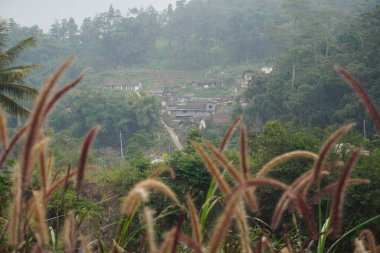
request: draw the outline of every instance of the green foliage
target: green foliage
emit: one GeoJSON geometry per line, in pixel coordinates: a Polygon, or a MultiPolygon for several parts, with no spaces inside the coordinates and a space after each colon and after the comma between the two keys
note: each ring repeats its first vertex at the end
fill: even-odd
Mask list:
{"type": "Polygon", "coordinates": [[[173,168],[176,176],[175,184],[169,183],[174,190],[184,199],[184,194],[188,193],[191,194],[195,193],[197,194],[192,196],[195,202],[199,204],[205,199],[206,195],[211,179],[211,178],[205,166],[200,157],[196,152],[191,144],[192,141],[198,142],[201,141],[201,132],[198,130],[192,130],[187,137],[187,146],[183,150],[177,151],[172,155],[168,161],[169,168],[173,168]]]}
{"type": "Polygon", "coordinates": [[[80,150],[80,140],[73,137],[68,129],[66,129],[56,133],[51,129],[49,133],[51,139],[50,146],[52,154],[54,158],[54,162],[57,167],[72,165],[76,165],[78,158],[78,154],[80,150]]]}
{"type": "Polygon", "coordinates": [[[22,102],[28,101],[32,101],[38,92],[26,84],[25,80],[27,75],[38,67],[38,65],[30,65],[14,66],[14,63],[22,52],[29,47],[36,45],[36,39],[33,37],[25,38],[6,50],[5,45],[8,35],[7,26],[4,21],[0,20],[0,103],[5,110],[13,115],[26,116],[30,113],[23,105],[22,102]]]}
{"type": "Polygon", "coordinates": [[[316,126],[324,128],[333,124],[342,124],[348,121],[352,121],[358,123],[358,129],[363,129],[366,120],[366,131],[369,136],[374,134],[374,128],[364,108],[353,93],[343,84],[334,71],[334,65],[338,64],[344,66],[363,83],[365,88],[374,99],[374,103],[378,103],[379,65],[378,56],[378,32],[373,29],[379,21],[379,7],[360,16],[352,21],[352,26],[348,26],[339,22],[347,19],[346,14],[334,6],[319,7],[315,9],[310,1],[303,1],[289,0],[286,8],[288,13],[294,20],[294,26],[288,26],[289,33],[280,37],[289,37],[288,52],[283,54],[274,63],[274,70],[270,75],[256,74],[244,95],[248,105],[243,111],[247,121],[251,123],[260,122],[264,123],[272,119],[291,120],[302,125],[311,127],[316,126]]]}
{"type": "MultiPolygon", "coordinates": [[[[11,177],[10,179],[11,176],[9,171],[1,170],[0,173],[0,217],[8,216],[7,215],[7,210],[9,203],[10,199],[11,177]]],[[[2,228],[1,224],[0,226],[0,230],[2,228]]]]}
{"type": "MultiPolygon", "coordinates": [[[[361,147],[367,155],[365,154],[359,160],[352,174],[352,178],[357,178],[370,179],[370,183],[351,186],[348,187],[345,203],[344,230],[346,231],[376,216],[380,207],[380,200],[373,196],[379,196],[380,182],[380,173],[378,166],[380,163],[380,151],[376,144],[363,138],[359,133],[354,132],[345,136],[341,141],[347,147],[335,152],[330,155],[331,159],[341,159],[346,160],[348,156],[352,153],[355,147],[361,147]]],[[[317,153],[323,142],[327,138],[329,130],[324,130],[316,128],[308,128],[297,126],[292,123],[281,123],[278,121],[268,121],[263,127],[261,131],[253,132],[249,137],[253,167],[255,173],[255,168],[259,168],[274,157],[283,153],[296,150],[309,150],[317,153]]],[[[303,172],[305,168],[310,168],[314,162],[308,159],[299,158],[281,164],[277,166],[270,171],[268,176],[278,178],[287,183],[291,182],[303,172]]],[[[263,188],[258,191],[258,196],[261,202],[266,204],[262,208],[262,217],[265,221],[269,221],[276,203],[279,196],[279,192],[272,189],[263,188]]],[[[322,222],[326,220],[329,216],[328,212],[331,204],[329,197],[325,200],[321,201],[319,214],[322,222]]],[[[338,245],[341,251],[347,251],[351,245],[347,238],[338,245]]],[[[331,243],[331,239],[322,238],[320,244],[321,248],[326,249],[331,243]]],[[[366,225],[376,233],[380,233],[376,222],[366,225]]],[[[327,183],[323,179],[322,184],[327,183]]]]}
{"type": "MultiPolygon", "coordinates": [[[[77,92],[72,95],[67,97],[58,107],[53,114],[50,121],[53,128],[58,132],[64,129],[70,129],[74,138],[80,138],[94,125],[101,124],[101,130],[98,135],[96,141],[96,145],[106,147],[112,147],[116,148],[120,147],[120,133],[121,131],[124,143],[139,131],[146,131],[151,132],[157,128],[159,124],[159,102],[153,97],[138,97],[136,94],[127,92],[97,91],[84,91],[82,92],[77,92]]],[[[134,137],[144,136],[141,132],[134,137]]]]}
{"type": "MultiPolygon", "coordinates": [[[[160,67],[195,69],[217,68],[221,66],[252,63],[261,64],[271,63],[274,58],[284,53],[289,53],[298,69],[303,64],[310,64],[310,61],[323,62],[325,58],[340,49],[339,44],[346,43],[350,52],[361,47],[360,37],[350,33],[340,33],[338,37],[333,35],[338,31],[347,28],[352,17],[374,8],[376,0],[359,3],[354,0],[344,1],[316,1],[282,0],[255,1],[243,0],[238,1],[214,0],[203,1],[192,0],[190,1],[178,1],[175,7],[170,5],[160,13],[152,7],[142,9],[132,8],[125,15],[111,6],[109,10],[87,18],[81,24],[77,24],[73,18],[64,18],[51,25],[49,33],[45,34],[36,26],[29,28],[21,27],[12,20],[12,38],[14,42],[22,34],[31,34],[36,35],[44,49],[31,52],[28,56],[48,66],[66,54],[75,53],[81,61],[81,67],[90,66],[96,69],[111,68],[120,66],[145,65],[153,64],[160,67]]],[[[371,23],[376,25],[377,17],[371,14],[371,23]]],[[[376,59],[375,55],[368,54],[370,60],[376,59]]],[[[369,46],[376,46],[376,39],[369,46]]]]}
{"type": "MultiPolygon", "coordinates": [[[[249,140],[252,154],[255,162],[254,167],[259,168],[274,157],[287,152],[298,150],[309,150],[315,152],[317,152],[327,134],[326,130],[315,128],[305,128],[301,126],[297,126],[290,122],[285,123],[281,123],[278,121],[269,121],[264,125],[262,130],[251,134],[249,140]]],[[[305,167],[303,161],[301,164],[298,160],[293,164],[288,164],[287,168],[294,168],[293,165],[298,164],[297,167],[305,167]]],[[[284,175],[280,176],[283,178],[284,175]]]]}
{"type": "MultiPolygon", "coordinates": [[[[353,186],[348,189],[347,195],[350,196],[345,203],[345,230],[347,230],[366,220],[379,214],[378,211],[380,207],[380,199],[373,196],[380,196],[380,171],[379,167],[380,161],[380,148],[377,147],[373,150],[369,150],[370,154],[361,158],[354,169],[352,177],[361,178],[366,178],[370,180],[370,184],[357,185],[353,186]]],[[[367,226],[376,234],[380,234],[380,228],[374,223],[367,226]]]]}
{"type": "Polygon", "coordinates": [[[130,160],[131,165],[137,169],[141,171],[147,170],[151,167],[150,160],[151,159],[141,156],[137,156],[130,160]]]}
{"type": "Polygon", "coordinates": [[[140,130],[133,134],[129,139],[126,146],[125,151],[125,157],[128,159],[132,159],[136,157],[143,157],[144,153],[154,146],[155,145],[154,140],[152,133],[140,130]]]}
{"type": "Polygon", "coordinates": [[[53,196],[49,202],[49,216],[51,219],[51,223],[54,227],[56,231],[60,227],[56,227],[55,224],[59,224],[64,221],[60,215],[65,214],[70,210],[70,212],[75,212],[78,218],[78,223],[81,223],[84,219],[95,218],[99,218],[102,210],[102,207],[101,207],[89,199],[75,191],[70,187],[65,191],[62,189],[55,191],[53,196]]]}

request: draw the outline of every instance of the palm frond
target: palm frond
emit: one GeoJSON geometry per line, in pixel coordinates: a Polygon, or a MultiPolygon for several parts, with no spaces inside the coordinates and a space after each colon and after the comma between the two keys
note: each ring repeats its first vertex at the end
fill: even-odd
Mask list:
{"type": "Polygon", "coordinates": [[[8,57],[8,60],[5,65],[2,66],[7,66],[11,64],[25,49],[32,46],[36,46],[37,42],[37,40],[33,37],[29,37],[17,43],[17,44],[5,51],[5,53],[8,57]]]}
{"type": "Polygon", "coordinates": [[[27,117],[30,113],[30,111],[17,103],[15,100],[4,94],[0,93],[0,104],[4,109],[7,112],[14,115],[19,115],[23,117],[27,117]]]}
{"type": "MultiPolygon", "coordinates": [[[[0,51],[0,61],[0,66],[6,66],[9,59],[9,58],[5,52],[0,51]]],[[[2,48],[1,44],[1,40],[0,43],[0,49],[1,51],[1,46],[2,48]]],[[[1,34],[0,37],[1,39],[1,34]]]]}
{"type": "Polygon", "coordinates": [[[38,68],[42,66],[38,64],[31,64],[33,65],[17,66],[0,69],[0,86],[5,83],[10,83],[17,82],[21,84],[24,84],[24,79],[29,73],[38,68]]]}
{"type": "Polygon", "coordinates": [[[0,82],[0,92],[11,97],[24,100],[31,101],[35,98],[37,94],[37,90],[29,86],[21,84],[16,84],[12,83],[6,84],[8,83],[1,84],[0,82]]]}
{"type": "Polygon", "coordinates": [[[5,21],[0,21],[0,50],[5,46],[5,42],[7,38],[7,25],[5,21]]]}

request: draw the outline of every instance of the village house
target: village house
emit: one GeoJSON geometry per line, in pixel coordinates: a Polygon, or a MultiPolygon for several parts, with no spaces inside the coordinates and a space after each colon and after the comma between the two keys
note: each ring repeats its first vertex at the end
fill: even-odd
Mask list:
{"type": "Polygon", "coordinates": [[[178,102],[181,103],[186,103],[192,101],[194,98],[194,94],[192,93],[187,93],[183,95],[178,97],[178,102]]]}
{"type": "Polygon", "coordinates": [[[222,87],[224,85],[223,82],[214,80],[200,80],[198,81],[193,81],[191,84],[192,87],[199,88],[214,88],[219,86],[222,87]]]}
{"type": "Polygon", "coordinates": [[[261,73],[270,74],[273,70],[273,68],[271,67],[263,67],[261,71],[263,72],[261,73]]]}
{"type": "Polygon", "coordinates": [[[137,91],[142,89],[142,85],[140,81],[139,83],[133,83],[115,84],[111,84],[103,85],[103,89],[121,90],[126,90],[137,91]]]}
{"type": "Polygon", "coordinates": [[[171,106],[168,109],[168,113],[169,115],[178,119],[182,118],[197,117],[209,117],[216,113],[216,102],[212,100],[208,99],[195,99],[185,104],[179,104],[171,106]]]}
{"type": "Polygon", "coordinates": [[[158,88],[154,90],[149,90],[147,91],[148,95],[158,97],[163,97],[165,93],[165,90],[160,88],[158,88]]]}

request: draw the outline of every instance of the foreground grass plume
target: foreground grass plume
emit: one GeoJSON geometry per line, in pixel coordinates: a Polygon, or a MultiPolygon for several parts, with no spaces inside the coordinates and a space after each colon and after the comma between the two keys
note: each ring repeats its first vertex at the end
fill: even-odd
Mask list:
{"type": "MultiPolygon", "coordinates": [[[[210,253],[223,252],[222,247],[232,232],[238,230],[237,250],[246,253],[276,252],[275,245],[262,229],[257,237],[252,237],[251,233],[256,224],[250,220],[253,216],[247,212],[258,213],[263,203],[258,203],[255,189],[262,187],[278,188],[283,192],[278,201],[272,217],[271,226],[273,230],[284,229],[284,242],[281,246],[281,252],[307,252],[313,243],[323,236],[329,234],[336,236],[341,234],[343,207],[347,185],[369,182],[364,179],[350,179],[351,172],[360,155],[360,149],[355,150],[343,166],[341,161],[326,162],[333,145],[352,128],[353,124],[346,125],[333,133],[326,141],[317,154],[308,151],[298,150],[277,156],[263,166],[255,176],[250,174],[248,158],[247,128],[241,123],[242,118],[238,117],[228,129],[219,148],[208,142],[192,144],[202,159],[219,190],[213,192],[220,195],[221,203],[220,210],[210,229],[202,230],[199,214],[191,197],[187,194],[185,206],[170,187],[158,178],[166,169],[158,168],[147,179],[136,184],[129,192],[121,205],[121,215],[127,216],[126,221],[130,222],[139,208],[143,206],[144,224],[150,253],[185,252],[210,253]],[[166,232],[155,230],[155,223],[159,217],[154,217],[154,210],[146,206],[150,189],[158,191],[173,202],[177,210],[174,214],[178,216],[177,223],[166,232]],[[274,178],[267,177],[270,170],[281,163],[299,157],[313,160],[314,164],[295,180],[288,184],[274,178]],[[329,193],[333,194],[330,215],[331,224],[327,232],[318,231],[312,205],[329,193]],[[296,245],[291,241],[288,231],[281,226],[287,210],[292,214],[294,227],[298,230],[296,215],[302,218],[309,234],[307,243],[298,240],[296,245]],[[240,124],[240,168],[236,168],[227,158],[224,152],[233,133],[240,124]],[[321,178],[329,175],[332,170],[340,167],[338,179],[320,190],[316,186],[321,178]],[[191,236],[184,233],[186,224],[191,228],[191,236]]],[[[48,203],[54,192],[61,186],[66,191],[71,178],[76,176],[75,190],[79,192],[83,185],[85,172],[89,167],[87,160],[91,145],[99,128],[95,127],[89,131],[83,143],[76,169],[69,166],[64,176],[52,175],[52,158],[47,155],[48,140],[44,135],[44,123],[49,113],[60,98],[79,83],[82,76],[62,88],[54,91],[56,83],[71,63],[71,58],[62,64],[45,82],[29,119],[12,138],[8,138],[4,113],[0,112],[0,139],[3,150],[0,160],[1,169],[10,152],[23,136],[25,136],[21,157],[14,169],[12,199],[8,220],[8,230],[7,245],[0,247],[1,252],[33,252],[38,253],[51,252],[49,227],[46,220],[48,212],[48,203]],[[38,167],[40,175],[39,189],[32,189],[31,176],[38,167]]],[[[61,252],[91,252],[95,249],[77,229],[77,221],[74,213],[71,212],[65,216],[64,228],[61,234],[61,252]]],[[[337,70],[356,92],[370,113],[380,132],[380,118],[372,102],[356,80],[344,69],[337,67],[337,70]]],[[[374,236],[369,230],[363,230],[359,237],[355,242],[355,252],[378,251],[374,236]]],[[[122,239],[104,243],[98,239],[100,252],[127,252],[125,234],[122,239]]],[[[127,231],[127,226],[122,233],[127,231]]]]}

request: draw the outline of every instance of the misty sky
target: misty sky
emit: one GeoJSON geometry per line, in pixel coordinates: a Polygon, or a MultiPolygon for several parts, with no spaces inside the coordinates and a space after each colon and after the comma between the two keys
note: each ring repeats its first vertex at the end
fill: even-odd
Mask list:
{"type": "Polygon", "coordinates": [[[95,14],[107,11],[111,3],[115,9],[120,9],[123,15],[127,12],[128,9],[136,7],[146,7],[151,5],[156,9],[160,11],[168,6],[169,3],[175,4],[175,0],[0,0],[0,17],[3,19],[13,18],[18,23],[24,26],[30,26],[37,25],[42,28],[47,32],[51,24],[53,24],[56,19],[60,20],[64,18],[73,17],[78,25],[80,25],[85,17],[93,17],[95,14]]]}

